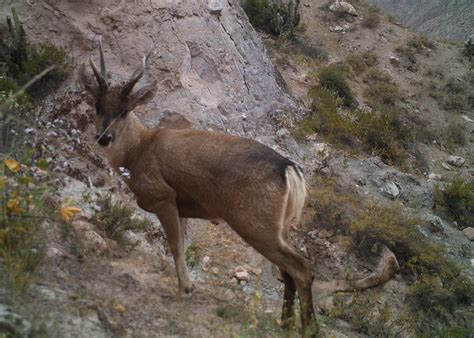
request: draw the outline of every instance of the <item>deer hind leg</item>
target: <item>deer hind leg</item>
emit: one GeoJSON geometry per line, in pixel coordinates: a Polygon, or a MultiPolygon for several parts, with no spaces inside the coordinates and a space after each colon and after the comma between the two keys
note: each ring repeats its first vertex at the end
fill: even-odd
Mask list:
{"type": "Polygon", "coordinates": [[[175,204],[171,202],[161,202],[155,207],[155,212],[161,223],[166,233],[168,243],[174,259],[178,280],[179,290],[178,297],[180,298],[185,295],[190,294],[193,289],[193,285],[190,278],[186,265],[184,250],[185,224],[185,219],[180,219],[178,215],[178,210],[175,204]]]}
{"type": "Polygon", "coordinates": [[[287,274],[287,278],[285,282],[285,296],[282,316],[284,319],[290,316],[294,297],[294,286],[296,286],[300,302],[301,310],[301,319],[303,332],[303,336],[307,336],[316,337],[317,331],[311,289],[313,278],[309,264],[296,250],[289,246],[286,242],[275,229],[281,229],[277,222],[275,225],[269,224],[263,226],[262,222],[250,223],[246,222],[242,224],[234,223],[229,223],[237,233],[260,253],[287,274]]]}
{"type": "MultiPolygon", "coordinates": [[[[285,311],[289,311],[293,305],[289,303],[292,290],[291,288],[296,286],[300,302],[301,312],[301,320],[303,332],[303,336],[308,336],[315,337],[317,333],[317,325],[315,319],[311,288],[313,278],[310,267],[305,258],[298,253],[285,242],[279,238],[275,249],[273,253],[269,253],[269,260],[273,259],[273,263],[277,265],[288,274],[291,280],[285,281],[285,293],[282,319],[285,311]]],[[[294,290],[293,292],[293,300],[294,298],[294,290]]]]}
{"type": "Polygon", "coordinates": [[[282,280],[284,284],[284,296],[282,312],[282,328],[289,329],[295,326],[294,317],[294,303],[296,291],[296,286],[294,281],[290,275],[287,272],[280,269],[282,280]]]}

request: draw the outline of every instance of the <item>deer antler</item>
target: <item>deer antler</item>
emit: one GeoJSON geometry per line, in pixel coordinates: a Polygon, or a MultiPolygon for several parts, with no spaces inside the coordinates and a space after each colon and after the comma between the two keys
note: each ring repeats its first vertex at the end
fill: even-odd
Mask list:
{"type": "Polygon", "coordinates": [[[106,78],[107,77],[105,65],[104,55],[102,45],[102,37],[99,38],[100,60],[101,69],[100,73],[96,66],[92,60],[92,56],[90,59],[90,64],[98,83],[100,88],[101,92],[105,92],[108,90],[108,86],[106,78]]]}
{"type": "Polygon", "coordinates": [[[129,96],[134,87],[143,75],[145,70],[146,64],[147,61],[151,54],[153,50],[153,48],[151,48],[149,52],[145,55],[143,55],[143,57],[141,65],[134,71],[129,79],[124,85],[121,90],[120,94],[123,96],[129,96]]]}

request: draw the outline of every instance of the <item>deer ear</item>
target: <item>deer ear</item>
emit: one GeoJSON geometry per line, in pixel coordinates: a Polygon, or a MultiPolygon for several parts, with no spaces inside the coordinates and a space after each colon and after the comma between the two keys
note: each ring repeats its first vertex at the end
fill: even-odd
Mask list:
{"type": "Polygon", "coordinates": [[[98,84],[92,79],[91,75],[87,73],[85,64],[82,64],[79,70],[78,77],[79,81],[81,85],[88,93],[97,98],[99,96],[99,92],[100,92],[98,84]]]}
{"type": "Polygon", "coordinates": [[[139,89],[137,91],[130,95],[130,106],[133,110],[133,108],[144,104],[150,101],[154,96],[156,92],[157,88],[157,81],[153,81],[152,83],[147,84],[139,89]]]}

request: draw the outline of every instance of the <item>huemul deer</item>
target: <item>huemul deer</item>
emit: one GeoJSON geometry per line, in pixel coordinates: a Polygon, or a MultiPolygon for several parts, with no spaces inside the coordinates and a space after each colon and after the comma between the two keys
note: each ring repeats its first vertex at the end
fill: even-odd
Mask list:
{"type": "Polygon", "coordinates": [[[292,323],[294,299],[297,290],[300,299],[302,328],[305,333],[316,334],[311,288],[313,277],[309,264],[287,241],[287,229],[292,221],[298,221],[304,205],[306,192],[305,181],[301,170],[297,165],[266,146],[249,139],[213,132],[192,130],[159,128],[149,129],[143,126],[132,110],[152,98],[156,90],[156,81],[133,92],[134,87],[143,75],[150,52],[123,86],[109,86],[101,41],[100,44],[100,71],[90,58],[90,64],[96,81],[87,73],[85,65],[80,66],[79,79],[83,86],[94,98],[96,111],[95,120],[98,144],[102,146],[112,167],[117,171],[123,166],[131,172],[127,184],[135,195],[138,205],[145,210],[156,214],[164,228],[176,268],[180,295],[190,293],[193,288],[186,266],[184,251],[185,218],[222,219],[248,243],[280,269],[285,288],[282,315],[284,325],[288,327],[292,323]]]}

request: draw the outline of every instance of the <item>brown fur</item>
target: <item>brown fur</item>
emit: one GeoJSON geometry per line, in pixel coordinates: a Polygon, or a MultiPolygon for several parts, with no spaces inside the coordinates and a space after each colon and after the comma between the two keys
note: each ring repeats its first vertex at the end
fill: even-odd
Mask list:
{"type": "Polygon", "coordinates": [[[91,88],[91,82],[82,68],[81,78],[87,89],[95,96],[100,108],[96,117],[96,125],[101,136],[108,135],[112,141],[107,143],[105,150],[108,160],[115,170],[125,166],[132,174],[126,182],[135,195],[140,207],[157,215],[164,228],[176,265],[180,295],[191,292],[193,286],[187,271],[184,254],[184,224],[186,218],[223,219],[247,242],[263,255],[280,268],[285,285],[284,302],[282,316],[284,323],[288,326],[293,315],[294,296],[297,290],[300,299],[302,324],[305,334],[316,334],[311,290],[312,274],[307,261],[295,250],[287,244],[287,231],[289,224],[300,216],[304,204],[306,189],[302,173],[294,163],[284,158],[269,148],[255,141],[219,133],[184,129],[146,129],[131,110],[138,104],[143,104],[154,90],[154,85],[144,87],[128,97],[119,96],[120,88],[107,88],[106,92],[97,87],[91,88]]]}

